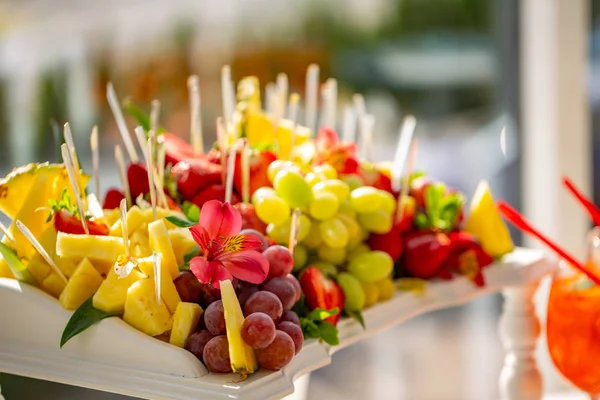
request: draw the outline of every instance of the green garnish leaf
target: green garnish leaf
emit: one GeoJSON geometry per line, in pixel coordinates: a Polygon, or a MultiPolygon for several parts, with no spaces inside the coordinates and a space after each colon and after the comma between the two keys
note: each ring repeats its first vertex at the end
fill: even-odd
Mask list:
{"type": "Polygon", "coordinates": [[[189,263],[191,260],[193,258],[199,255],[200,247],[199,245],[196,245],[193,249],[188,252],[184,254],[184,258],[183,259],[185,263],[189,263]]]}
{"type": "Polygon", "coordinates": [[[345,312],[349,315],[348,316],[356,320],[362,327],[362,328],[366,330],[366,327],[364,319],[362,313],[359,311],[347,311],[345,312]]]}
{"type": "Polygon", "coordinates": [[[315,338],[325,342],[331,345],[335,345],[339,344],[338,333],[337,327],[327,321],[323,321],[327,318],[340,312],[339,308],[334,308],[330,310],[326,310],[321,308],[317,308],[312,311],[309,311],[304,301],[304,294],[302,297],[294,307],[294,311],[299,315],[301,326],[305,339],[315,338]]]}
{"type": "Polygon", "coordinates": [[[190,270],[190,266],[189,263],[185,263],[181,265],[178,268],[180,272],[183,271],[188,271],[190,270]]]}
{"type": "Polygon", "coordinates": [[[71,339],[103,319],[119,315],[118,313],[108,313],[98,310],[93,307],[93,297],[91,297],[83,303],[77,310],[75,310],[64,329],[61,339],[60,346],[61,348],[71,339]]]}
{"type": "Polygon", "coordinates": [[[55,214],[63,209],[69,211],[72,215],[77,216],[79,215],[79,211],[77,207],[72,203],[70,197],[66,188],[62,192],[60,200],[50,199],[49,203],[51,207],[51,212],[46,221],[46,222],[50,222],[55,214]]]}
{"type": "Polygon", "coordinates": [[[197,224],[186,220],[182,219],[176,216],[169,216],[165,218],[173,224],[178,227],[185,228],[189,228],[197,224]]]}
{"type": "Polygon", "coordinates": [[[420,229],[427,229],[431,227],[431,224],[426,214],[422,213],[423,212],[419,212],[415,215],[414,222],[415,226],[420,229]]]}
{"type": "Polygon", "coordinates": [[[338,329],[332,324],[326,321],[322,321],[318,323],[320,339],[330,345],[334,346],[339,344],[338,329]]]}
{"type": "Polygon", "coordinates": [[[189,221],[193,222],[198,223],[200,214],[200,208],[196,205],[190,202],[186,201],[182,204],[183,212],[189,221]]]}
{"type": "Polygon", "coordinates": [[[320,338],[320,331],[318,325],[313,321],[311,321],[305,318],[300,318],[301,326],[304,336],[306,339],[313,338],[320,338]]]}
{"type": "MultiPolygon", "coordinates": [[[[148,133],[151,128],[151,124],[149,115],[140,107],[133,102],[130,98],[126,98],[122,103],[123,109],[137,121],[139,125],[143,127],[145,132],[148,133]]],[[[166,132],[166,131],[163,127],[159,126],[157,130],[156,134],[162,134],[166,132]]]]}
{"type": "Polygon", "coordinates": [[[331,316],[336,315],[340,312],[338,308],[334,308],[330,310],[326,310],[321,308],[316,308],[307,315],[306,318],[312,321],[322,321],[326,319],[331,316]]]}

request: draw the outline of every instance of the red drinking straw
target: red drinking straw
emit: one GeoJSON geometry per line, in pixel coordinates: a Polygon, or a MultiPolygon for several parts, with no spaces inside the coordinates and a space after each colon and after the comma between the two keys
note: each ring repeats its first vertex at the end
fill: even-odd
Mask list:
{"type": "Polygon", "coordinates": [[[589,200],[580,190],[576,188],[572,181],[567,177],[563,177],[563,184],[575,197],[579,202],[586,210],[591,218],[595,226],[600,226],[600,209],[597,208],[592,201],[589,200]]]}
{"type": "Polygon", "coordinates": [[[522,231],[535,237],[544,243],[553,250],[560,256],[583,273],[597,285],[600,285],[600,278],[594,274],[585,267],[571,255],[568,252],[561,248],[532,226],[525,218],[509,205],[503,201],[498,201],[498,206],[500,211],[504,217],[522,231]]]}

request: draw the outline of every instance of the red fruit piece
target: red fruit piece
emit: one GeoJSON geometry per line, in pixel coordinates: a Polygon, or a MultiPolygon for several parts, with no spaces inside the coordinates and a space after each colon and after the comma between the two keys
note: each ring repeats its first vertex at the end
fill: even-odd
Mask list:
{"type": "Polygon", "coordinates": [[[306,269],[300,277],[300,284],[305,297],[306,306],[311,310],[318,308],[329,310],[335,308],[339,309],[340,313],[327,318],[326,321],[336,325],[340,317],[341,311],[344,307],[344,295],[340,286],[335,282],[325,277],[317,267],[311,266],[306,269]]]}
{"type": "Polygon", "coordinates": [[[221,176],[222,170],[221,166],[211,163],[206,159],[188,159],[179,162],[172,167],[171,172],[171,176],[177,183],[178,192],[182,195],[183,200],[191,200],[204,189],[212,185],[221,183],[221,176]]]}
{"type": "Polygon", "coordinates": [[[110,210],[114,209],[119,208],[121,202],[126,196],[119,190],[114,188],[110,188],[106,193],[103,205],[103,209],[110,210]]]}
{"type": "Polygon", "coordinates": [[[390,193],[395,194],[392,189],[391,182],[390,178],[373,167],[369,166],[362,165],[359,167],[358,174],[364,179],[365,185],[374,187],[378,189],[386,191],[390,193]]]}
{"type": "MultiPolygon", "coordinates": [[[[67,210],[64,209],[57,212],[54,216],[54,226],[57,231],[72,234],[86,234],[79,217],[74,215],[67,210]]],[[[96,235],[105,236],[109,234],[109,227],[104,224],[95,221],[89,220],[87,222],[89,233],[92,235],[96,235]]]]}
{"type": "Polygon", "coordinates": [[[404,245],[402,236],[402,232],[399,225],[397,223],[387,234],[371,234],[368,240],[368,244],[371,250],[379,250],[385,252],[390,255],[395,263],[401,256],[404,249],[404,245]]]}
{"type": "MultiPolygon", "coordinates": [[[[267,224],[260,220],[256,214],[253,204],[237,202],[239,203],[234,204],[234,208],[236,208],[240,213],[242,217],[242,229],[252,229],[258,231],[264,235],[266,232],[267,224]]],[[[237,195],[233,194],[231,199],[234,201],[239,201],[237,195]]]]}
{"type": "Polygon", "coordinates": [[[315,142],[315,153],[314,163],[317,164],[327,163],[333,166],[339,174],[349,174],[356,173],[359,167],[358,158],[358,151],[356,143],[352,142],[341,142],[337,134],[334,130],[327,128],[321,128],[315,142]]]}
{"type": "MultiPolygon", "coordinates": [[[[250,179],[249,186],[249,195],[251,196],[257,190],[262,187],[271,187],[272,185],[268,178],[267,173],[268,166],[277,159],[276,155],[272,152],[268,151],[253,151],[249,158],[249,175],[250,179]]],[[[238,193],[242,193],[242,179],[241,154],[237,152],[234,176],[234,187],[238,193]]]]}
{"type": "Polygon", "coordinates": [[[450,240],[446,234],[429,231],[419,231],[407,235],[405,239],[404,264],[407,271],[414,277],[424,279],[429,279],[437,275],[443,267],[444,263],[450,254],[450,240]]]}
{"type": "MultiPolygon", "coordinates": [[[[221,202],[225,201],[226,190],[224,186],[220,184],[214,184],[204,189],[200,192],[192,199],[192,203],[196,205],[201,209],[206,202],[213,200],[217,200],[221,202]]],[[[234,193],[232,193],[232,198],[231,203],[235,204],[239,202],[239,197],[234,193]]]]}
{"type": "Polygon", "coordinates": [[[450,246],[451,250],[448,258],[445,263],[445,269],[459,273],[471,279],[477,286],[484,286],[484,278],[482,272],[483,268],[493,263],[494,259],[489,254],[485,253],[473,235],[462,231],[457,231],[449,234],[449,238],[451,242],[450,246]]]}
{"type": "Polygon", "coordinates": [[[128,184],[129,182],[131,197],[135,200],[140,194],[144,196],[149,193],[149,188],[148,173],[145,165],[138,163],[133,163],[129,165],[127,172],[128,184]]]}
{"type": "Polygon", "coordinates": [[[171,133],[165,133],[159,137],[163,142],[165,147],[166,161],[166,165],[170,164],[174,165],[183,160],[188,158],[192,158],[196,157],[192,147],[188,142],[175,135],[171,133]]]}
{"type": "Polygon", "coordinates": [[[423,176],[415,179],[411,182],[410,195],[415,199],[417,207],[421,208],[425,208],[425,202],[424,195],[425,191],[428,186],[432,185],[433,182],[427,177],[423,176]]]}
{"type": "Polygon", "coordinates": [[[416,212],[416,200],[411,196],[406,196],[401,199],[404,205],[402,219],[397,223],[399,228],[401,232],[406,232],[410,231],[414,229],[414,219],[416,212]]]}

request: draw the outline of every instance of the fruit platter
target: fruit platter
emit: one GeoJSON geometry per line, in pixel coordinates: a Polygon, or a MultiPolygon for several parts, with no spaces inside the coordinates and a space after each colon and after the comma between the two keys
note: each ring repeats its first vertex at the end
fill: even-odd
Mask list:
{"type": "Polygon", "coordinates": [[[93,169],[82,169],[69,126],[65,124],[61,164],[34,163],[18,167],[0,181],[0,210],[12,223],[0,226],[4,234],[0,247],[0,316],[5,323],[0,333],[0,371],[145,398],[158,399],[234,398],[261,399],[281,398],[293,392],[295,379],[327,364],[335,351],[385,328],[430,310],[458,305],[483,294],[535,281],[555,267],[540,251],[515,248],[487,183],[482,181],[469,202],[465,195],[413,168],[416,150],[415,119],[408,116],[403,124],[394,161],[377,163],[370,159],[374,118],[365,111],[364,100],[357,96],[340,135],[336,132],[337,82],[331,79],[319,86],[317,65],[309,67],[303,108],[304,122],[300,124],[300,95],[288,95],[287,78],[282,74],[267,88],[263,102],[258,79],[246,76],[234,88],[229,68],[222,69],[223,116],[216,121],[216,145],[204,150],[198,77],[189,78],[191,127],[188,141],[160,126],[160,103],[154,100],[149,113],[130,101],[120,102],[110,83],[106,94],[125,145],[114,148],[121,185],[100,194],[99,132],[95,127],[90,138],[93,169]],[[138,124],[132,135],[124,115],[138,124]],[[317,103],[321,103],[319,129],[316,122],[317,103]],[[354,139],[358,130],[361,148],[354,139]]]}

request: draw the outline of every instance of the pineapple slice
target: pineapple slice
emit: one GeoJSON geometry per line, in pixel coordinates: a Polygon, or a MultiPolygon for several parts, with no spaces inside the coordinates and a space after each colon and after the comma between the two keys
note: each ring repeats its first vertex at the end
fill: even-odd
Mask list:
{"type": "Polygon", "coordinates": [[[58,267],[61,271],[66,276],[69,278],[74,274],[77,268],[78,264],[72,259],[55,256],[54,255],[53,259],[58,267]]]}
{"type": "MultiPolygon", "coordinates": [[[[292,132],[294,129],[294,122],[287,119],[282,119],[279,124],[276,132],[277,138],[277,144],[279,151],[279,158],[284,159],[290,159],[292,146],[292,132]]],[[[296,126],[295,131],[295,146],[299,146],[308,141],[311,136],[311,132],[309,128],[302,126],[296,126]]]]}
{"type": "Polygon", "coordinates": [[[179,271],[177,261],[169,237],[167,228],[163,220],[161,219],[148,224],[149,241],[151,250],[162,254],[162,269],[168,271],[172,280],[176,279],[179,275],[179,271]]]}
{"type": "Polygon", "coordinates": [[[14,275],[11,270],[7,262],[1,254],[0,255],[0,278],[4,278],[15,279],[14,275]]]}
{"type": "Polygon", "coordinates": [[[470,214],[465,225],[465,230],[475,236],[479,241],[484,251],[493,257],[498,258],[510,252],[514,249],[514,244],[512,240],[508,229],[502,218],[491,193],[488,183],[485,181],[481,181],[478,186],[472,199],[470,209],[470,214]]]}
{"type": "Polygon", "coordinates": [[[184,348],[187,340],[191,333],[195,331],[203,310],[198,304],[194,303],[180,302],[173,317],[173,325],[170,336],[169,343],[179,347],[184,348]]]}
{"type": "Polygon", "coordinates": [[[141,279],[131,285],[128,290],[124,309],[123,320],[133,327],[151,336],[157,336],[169,331],[172,327],[173,321],[169,312],[164,302],[159,305],[156,301],[154,283],[153,279],[141,279]]]}
{"type": "Polygon", "coordinates": [[[120,212],[118,208],[111,210],[103,210],[105,220],[106,220],[108,226],[113,226],[120,218],[120,212]]]}
{"type": "MultiPolygon", "coordinates": [[[[141,209],[137,206],[133,206],[127,213],[127,223],[128,233],[131,237],[132,232],[136,231],[145,222],[145,218],[143,213],[141,209]]],[[[120,218],[111,226],[109,235],[122,237],[122,223],[120,218]]]]}
{"type": "MultiPolygon", "coordinates": [[[[181,301],[180,297],[169,273],[163,266],[165,264],[161,264],[161,297],[171,313],[175,313],[177,307],[181,301]]],[[[152,256],[147,258],[137,260],[139,262],[138,266],[143,273],[151,279],[154,279],[154,261],[152,256]]]]}
{"type": "Polygon", "coordinates": [[[193,238],[189,229],[177,228],[172,230],[168,231],[168,235],[176,258],[177,265],[181,265],[184,264],[184,255],[189,252],[193,250],[197,245],[193,238]]]}
{"type": "Polygon", "coordinates": [[[14,219],[21,207],[26,197],[29,192],[36,177],[36,172],[39,164],[35,163],[32,163],[16,168],[4,178],[0,182],[0,210],[10,218],[14,219]]]}
{"type": "Polygon", "coordinates": [[[225,318],[227,337],[229,344],[230,357],[232,370],[245,376],[254,372],[258,369],[258,363],[253,349],[245,343],[241,335],[241,330],[244,318],[241,307],[231,281],[226,280],[220,282],[220,288],[221,292],[225,318]]]}
{"type": "Polygon", "coordinates": [[[146,235],[147,231],[147,226],[144,234],[141,230],[135,231],[131,236],[130,240],[132,245],[135,249],[136,245],[139,249],[139,254],[135,257],[148,257],[153,253],[150,249],[149,239],[146,235]]]}
{"type": "Polygon", "coordinates": [[[88,258],[93,261],[96,266],[99,270],[105,270],[107,265],[112,266],[119,255],[125,254],[125,250],[122,238],[111,236],[105,236],[70,234],[59,232],[57,237],[56,250],[56,254],[60,257],[64,257],[74,259],[88,258]],[[102,264],[102,268],[98,267],[102,264]]]}
{"type": "Polygon", "coordinates": [[[59,299],[66,286],[65,282],[64,282],[56,273],[52,272],[43,280],[42,285],[43,290],[47,293],[58,299],[59,299]]]}
{"type": "Polygon", "coordinates": [[[32,257],[27,264],[27,268],[32,275],[33,275],[37,282],[43,282],[50,272],[50,267],[42,257],[42,256],[36,253],[32,257]]]}
{"type": "MultiPolygon", "coordinates": [[[[166,217],[171,216],[177,216],[181,218],[186,218],[181,213],[174,210],[167,209],[159,207],[156,209],[157,213],[157,220],[162,220],[165,224],[168,230],[176,228],[176,226],[167,220],[166,221],[166,217]]],[[[148,208],[141,211],[143,212],[144,218],[145,223],[149,224],[155,221],[153,213],[152,208],[148,208]]],[[[141,228],[139,229],[143,228],[143,224],[141,228]]]]}
{"type": "Polygon", "coordinates": [[[108,273],[107,277],[102,283],[93,298],[93,304],[94,308],[109,313],[123,313],[127,296],[127,292],[130,286],[137,281],[145,277],[135,268],[126,278],[120,278],[112,268],[108,273]]]}
{"type": "Polygon", "coordinates": [[[102,277],[87,258],[84,258],[79,264],[75,272],[68,282],[65,288],[62,292],[59,299],[60,304],[67,310],[75,310],[95,293],[98,289],[103,281],[102,277]]]}
{"type": "Polygon", "coordinates": [[[274,131],[271,119],[265,114],[261,112],[250,112],[247,114],[246,127],[246,137],[248,138],[250,147],[254,148],[263,145],[269,145],[275,143],[275,131],[274,131]]]}

